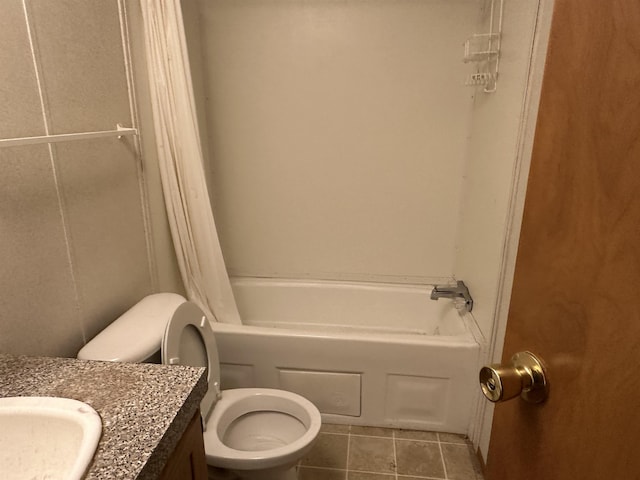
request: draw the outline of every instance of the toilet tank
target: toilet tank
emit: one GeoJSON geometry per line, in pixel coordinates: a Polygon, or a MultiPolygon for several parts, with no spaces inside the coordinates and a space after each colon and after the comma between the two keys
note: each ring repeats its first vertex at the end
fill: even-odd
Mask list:
{"type": "Polygon", "coordinates": [[[151,360],[159,353],[163,336],[166,326],[177,307],[186,301],[183,296],[173,293],[160,293],[146,296],[112,323],[84,346],[78,353],[77,358],[85,360],[94,360],[139,363],[151,360]]]}

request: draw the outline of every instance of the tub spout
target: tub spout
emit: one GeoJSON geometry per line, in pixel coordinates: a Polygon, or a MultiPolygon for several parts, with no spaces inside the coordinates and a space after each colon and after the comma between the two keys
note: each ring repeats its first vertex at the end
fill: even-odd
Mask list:
{"type": "Polygon", "coordinates": [[[452,299],[459,298],[463,298],[465,301],[466,310],[471,313],[473,306],[473,300],[466,285],[465,285],[463,281],[457,281],[457,286],[443,286],[435,285],[432,291],[430,298],[433,300],[437,300],[440,298],[448,298],[452,299]]]}

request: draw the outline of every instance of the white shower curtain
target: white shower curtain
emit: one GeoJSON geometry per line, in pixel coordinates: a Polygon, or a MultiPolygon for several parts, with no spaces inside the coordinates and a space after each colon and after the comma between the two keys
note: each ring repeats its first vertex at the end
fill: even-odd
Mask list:
{"type": "Polygon", "coordinates": [[[189,299],[197,304],[213,320],[229,323],[241,323],[240,318],[226,270],[211,208],[204,174],[202,154],[181,9],[179,0],[141,0],[144,24],[146,53],[162,183],[171,232],[181,274],[189,299]]]}

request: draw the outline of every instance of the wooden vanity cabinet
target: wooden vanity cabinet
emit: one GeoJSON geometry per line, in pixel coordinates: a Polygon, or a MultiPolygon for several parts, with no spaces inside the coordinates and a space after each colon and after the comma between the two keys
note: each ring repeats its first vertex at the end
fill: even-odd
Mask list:
{"type": "Polygon", "coordinates": [[[207,469],[201,420],[200,411],[197,411],[168,461],[164,469],[159,478],[161,480],[207,480],[207,469]]]}

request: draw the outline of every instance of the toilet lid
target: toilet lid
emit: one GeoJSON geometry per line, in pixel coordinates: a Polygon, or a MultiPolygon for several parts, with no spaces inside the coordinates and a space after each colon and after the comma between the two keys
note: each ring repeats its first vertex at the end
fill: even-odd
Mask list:
{"type": "Polygon", "coordinates": [[[208,390],[201,403],[201,412],[205,422],[218,399],[220,380],[220,370],[218,353],[214,335],[206,315],[202,311],[194,302],[185,302],[176,309],[165,330],[162,343],[162,363],[172,365],[185,365],[199,367],[208,367],[208,390]]]}

